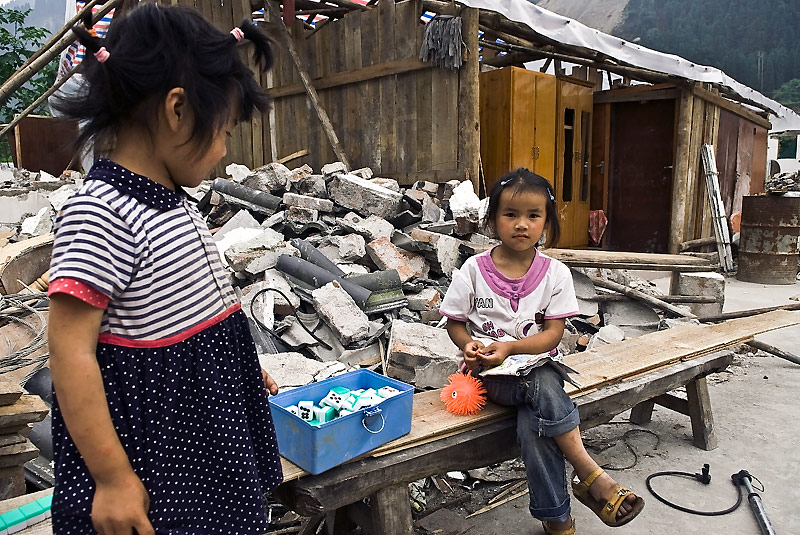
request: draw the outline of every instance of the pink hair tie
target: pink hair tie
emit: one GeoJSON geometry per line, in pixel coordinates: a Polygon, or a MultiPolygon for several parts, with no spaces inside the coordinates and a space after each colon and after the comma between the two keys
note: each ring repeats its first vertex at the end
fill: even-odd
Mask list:
{"type": "Polygon", "coordinates": [[[97,62],[104,63],[110,56],[110,54],[105,47],[101,47],[98,51],[94,53],[95,58],[99,61],[97,62]]]}
{"type": "Polygon", "coordinates": [[[229,32],[233,35],[237,42],[244,38],[244,33],[239,27],[235,27],[229,32]]]}

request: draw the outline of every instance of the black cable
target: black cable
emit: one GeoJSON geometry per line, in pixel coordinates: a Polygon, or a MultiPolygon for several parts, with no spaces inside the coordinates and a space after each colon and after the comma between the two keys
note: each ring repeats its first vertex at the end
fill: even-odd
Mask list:
{"type": "Polygon", "coordinates": [[[307,328],[305,324],[298,317],[295,309],[291,304],[290,299],[281,291],[275,288],[263,288],[254,295],[250,304],[250,308],[251,316],[258,326],[263,329],[275,338],[280,338],[275,332],[264,325],[256,316],[254,312],[254,304],[257,297],[266,292],[271,291],[278,293],[287,303],[292,312],[292,314],[303,329],[313,338],[327,350],[331,350],[334,348],[320,338],[307,328]]]}
{"type": "MultiPolygon", "coordinates": [[[[601,468],[618,471],[625,470],[635,467],[638,463],[639,458],[637,453],[627,439],[633,434],[638,433],[648,434],[654,436],[656,440],[653,450],[657,450],[660,443],[660,437],[655,433],[649,430],[643,429],[632,429],[625,432],[622,438],[623,442],[634,458],[633,462],[626,466],[616,466],[609,463],[603,464],[601,468]]],[[[629,422],[618,422],[626,424],[629,422]]]]}
{"type": "Polygon", "coordinates": [[[646,478],[646,487],[654,497],[663,503],[673,508],[686,513],[704,516],[721,516],[732,512],[738,508],[742,502],[743,498],[741,488],[735,478],[733,482],[736,488],[738,496],[735,505],[724,510],[716,511],[701,511],[682,506],[669,501],[655,492],[651,484],[651,480],[658,477],[667,476],[676,476],[694,479],[706,485],[710,483],[711,479],[709,472],[709,464],[703,466],[702,474],[676,471],[666,471],[653,473],[646,478]]]}

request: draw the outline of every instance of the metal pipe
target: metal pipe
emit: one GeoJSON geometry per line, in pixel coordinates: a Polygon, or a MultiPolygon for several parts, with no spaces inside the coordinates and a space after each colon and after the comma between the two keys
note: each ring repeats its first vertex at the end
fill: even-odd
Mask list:
{"type": "Polygon", "coordinates": [[[748,499],[760,529],[763,535],[776,535],[776,534],[768,518],[759,494],[755,492],[751,484],[751,475],[745,471],[741,480],[748,493],[748,499]]]}
{"type": "Polygon", "coordinates": [[[290,244],[296,248],[300,253],[301,258],[318,266],[325,269],[331,273],[338,277],[344,277],[345,273],[337,265],[318,250],[311,243],[299,238],[295,238],[290,241],[290,244]]]}
{"type": "Polygon", "coordinates": [[[323,268],[303,259],[289,255],[280,255],[275,268],[291,277],[311,286],[316,289],[321,287],[333,281],[339,283],[344,290],[353,298],[356,303],[362,310],[366,309],[368,300],[372,293],[371,291],[332,273],[323,268]]]}
{"type": "Polygon", "coordinates": [[[212,189],[217,191],[274,211],[277,211],[281,203],[281,199],[268,193],[244,186],[235,182],[220,178],[216,178],[212,184],[212,189]]]}

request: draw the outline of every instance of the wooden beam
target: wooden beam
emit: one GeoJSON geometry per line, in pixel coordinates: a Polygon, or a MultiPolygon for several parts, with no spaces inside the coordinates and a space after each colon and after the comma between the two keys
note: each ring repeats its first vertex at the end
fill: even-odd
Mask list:
{"type": "Polygon", "coordinates": [[[307,93],[309,100],[313,107],[337,158],[343,163],[348,170],[351,168],[347,157],[341,146],[335,131],[326,112],[320,103],[316,90],[312,84],[307,71],[303,68],[289,32],[285,26],[279,22],[281,17],[277,10],[270,0],[264,1],[265,8],[270,12],[271,23],[278,27],[281,38],[293,61],[297,69],[307,93]]]}
{"type": "Polygon", "coordinates": [[[698,319],[702,322],[706,323],[727,321],[733,319],[745,318],[773,311],[780,310],[795,311],[800,310],[800,304],[788,304],[786,305],[778,305],[778,306],[753,309],[731,312],[724,313],[716,316],[708,316],[698,319]]]}
{"type": "Polygon", "coordinates": [[[591,280],[597,286],[615,291],[652,306],[671,313],[680,317],[684,317],[693,319],[697,317],[693,314],[685,311],[661,300],[638,291],[624,285],[598,278],[592,276],[591,280]]]}
{"type": "Polygon", "coordinates": [[[479,170],[480,152],[480,131],[479,74],[480,70],[478,56],[478,9],[467,8],[461,11],[462,27],[462,37],[466,46],[466,53],[459,71],[458,106],[458,168],[466,168],[468,177],[472,182],[474,191],[480,192],[480,174],[479,170]]]}
{"type": "MultiPolygon", "coordinates": [[[[311,81],[314,88],[318,90],[327,89],[339,86],[346,85],[397,74],[412,72],[418,70],[432,68],[432,64],[423,62],[416,57],[411,57],[378,64],[358,69],[333,74],[323,78],[317,78],[311,81]]],[[[305,91],[305,84],[293,84],[267,90],[266,92],[269,97],[275,99],[299,94],[305,91]]]]}
{"type": "Polygon", "coordinates": [[[427,181],[439,183],[445,182],[451,180],[457,180],[462,181],[467,179],[468,173],[466,168],[458,168],[456,169],[437,170],[404,172],[381,172],[380,176],[397,180],[400,185],[409,186],[418,181],[427,181]]]}
{"type": "Polygon", "coordinates": [[[757,340],[753,340],[747,344],[754,348],[771,354],[778,357],[794,363],[795,364],[800,364],[800,356],[795,355],[784,351],[776,347],[757,340]]]}
{"type": "Polygon", "coordinates": [[[745,119],[769,130],[772,128],[771,122],[763,117],[739,104],[707,90],[696,84],[693,88],[693,94],[704,100],[729,111],[745,119]]]}
{"type": "Polygon", "coordinates": [[[628,88],[595,92],[593,100],[594,104],[607,103],[632,102],[642,102],[660,100],[672,100],[680,98],[680,90],[675,87],[662,87],[668,84],[658,84],[663,88],[659,89],[645,89],[648,88],[655,88],[658,86],[636,86],[628,88]]]}
{"type": "Polygon", "coordinates": [[[682,90],[679,106],[676,130],[676,144],[673,162],[672,185],[672,203],[670,221],[669,244],[669,252],[675,254],[679,252],[679,244],[685,240],[686,202],[688,182],[688,172],[690,156],[690,142],[692,130],[693,103],[694,99],[690,88],[682,90]]]}

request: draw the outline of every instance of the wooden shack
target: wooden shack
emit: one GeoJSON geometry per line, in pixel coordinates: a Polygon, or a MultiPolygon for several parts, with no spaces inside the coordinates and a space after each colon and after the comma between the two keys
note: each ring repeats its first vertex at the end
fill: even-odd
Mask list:
{"type": "Polygon", "coordinates": [[[604,246],[612,250],[664,253],[678,252],[680,243],[713,235],[701,150],[703,144],[714,145],[721,193],[726,215],[730,217],[741,212],[742,196],[763,192],[766,169],[767,134],[770,124],[767,120],[741,105],[722,98],[715,92],[696,84],[681,87],[671,84],[656,84],[601,91],[594,94],[593,151],[590,209],[604,211],[609,221],[604,246]]]}

